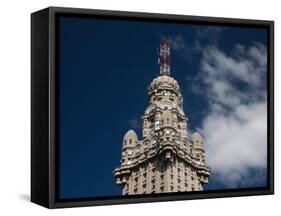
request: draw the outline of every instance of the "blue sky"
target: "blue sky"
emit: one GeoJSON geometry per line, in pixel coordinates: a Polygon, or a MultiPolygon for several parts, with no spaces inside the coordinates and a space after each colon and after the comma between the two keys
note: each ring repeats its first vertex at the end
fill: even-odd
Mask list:
{"type": "Polygon", "coordinates": [[[135,129],[140,138],[140,119],[147,105],[147,86],[159,73],[156,50],[159,46],[160,37],[164,35],[172,39],[171,62],[171,74],[179,83],[184,100],[184,110],[189,119],[189,131],[200,131],[205,139],[207,161],[213,172],[210,182],[204,189],[221,189],[266,186],[266,125],[263,124],[266,119],[266,96],[266,46],[267,38],[266,29],[198,25],[116,20],[70,17],[59,17],[60,39],[59,90],[60,102],[59,106],[60,136],[59,144],[60,152],[60,198],[74,198],[121,195],[121,188],[116,185],[112,172],[114,168],[119,165],[123,135],[131,128],[135,129]]]}

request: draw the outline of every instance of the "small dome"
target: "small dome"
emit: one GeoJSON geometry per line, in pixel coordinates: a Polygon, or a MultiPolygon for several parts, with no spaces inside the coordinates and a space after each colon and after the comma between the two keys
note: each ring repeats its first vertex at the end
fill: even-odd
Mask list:
{"type": "Polygon", "coordinates": [[[158,87],[159,86],[167,84],[168,85],[176,89],[179,89],[179,86],[177,81],[172,77],[166,75],[163,75],[159,76],[152,81],[150,85],[149,89],[152,90],[158,87]]]}
{"type": "Polygon", "coordinates": [[[136,136],[137,138],[137,135],[134,130],[130,129],[125,135],[126,136],[136,136]]]}
{"type": "Polygon", "coordinates": [[[138,140],[137,134],[136,134],[134,130],[130,129],[132,130],[130,130],[124,135],[123,142],[123,146],[132,145],[130,144],[135,144],[138,140]]]}
{"type": "Polygon", "coordinates": [[[203,141],[203,139],[201,135],[197,132],[196,132],[192,134],[191,138],[192,142],[193,140],[197,140],[200,141],[198,140],[203,141]]]}
{"type": "Polygon", "coordinates": [[[191,139],[192,142],[195,147],[202,148],[203,144],[203,139],[201,135],[197,132],[196,132],[192,134],[191,139]]]}

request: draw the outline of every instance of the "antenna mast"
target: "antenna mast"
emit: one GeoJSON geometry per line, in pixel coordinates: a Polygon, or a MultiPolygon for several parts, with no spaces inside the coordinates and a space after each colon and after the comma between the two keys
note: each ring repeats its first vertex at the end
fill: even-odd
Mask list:
{"type": "Polygon", "coordinates": [[[162,39],[161,37],[160,44],[159,58],[160,70],[160,75],[170,75],[170,42],[167,37],[163,37],[162,39]]]}

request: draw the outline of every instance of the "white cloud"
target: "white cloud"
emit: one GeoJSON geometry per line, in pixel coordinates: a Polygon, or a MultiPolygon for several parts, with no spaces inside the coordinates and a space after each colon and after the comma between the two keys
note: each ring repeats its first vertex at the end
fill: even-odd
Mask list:
{"type": "Polygon", "coordinates": [[[190,47],[183,36],[181,35],[174,35],[176,36],[171,36],[170,39],[171,45],[171,49],[172,49],[177,52],[181,54],[182,57],[189,61],[190,61],[194,51],[193,47],[190,47]]]}
{"type": "Polygon", "coordinates": [[[209,26],[200,26],[202,27],[197,27],[196,32],[196,37],[194,49],[194,52],[202,52],[202,51],[206,45],[204,44],[212,44],[217,45],[221,35],[221,32],[225,30],[226,28],[227,27],[209,26]]]}
{"type": "Polygon", "coordinates": [[[226,27],[206,26],[195,27],[195,41],[192,37],[190,38],[183,37],[181,34],[175,35],[169,37],[171,42],[171,48],[175,51],[181,54],[182,57],[189,61],[191,60],[193,56],[199,54],[203,51],[206,46],[206,44],[213,44],[217,45],[220,38],[220,33],[226,29],[226,27]]]}
{"type": "Polygon", "coordinates": [[[141,124],[140,120],[136,118],[131,118],[133,119],[130,119],[128,123],[129,123],[130,127],[135,130],[141,129],[141,124]]]}
{"type": "Polygon", "coordinates": [[[170,41],[171,43],[171,48],[175,50],[176,51],[178,51],[182,49],[186,49],[187,48],[184,38],[180,35],[176,35],[178,36],[171,37],[170,41]]]}
{"type": "Polygon", "coordinates": [[[253,46],[248,49],[248,52],[244,53],[243,52],[235,58],[228,56],[220,50],[214,47],[207,47],[203,53],[202,70],[206,71],[208,76],[209,80],[205,80],[211,82],[215,79],[221,78],[225,79],[227,77],[237,79],[244,82],[249,85],[260,86],[264,73],[266,69],[266,54],[265,50],[261,49],[261,44],[258,46],[253,46]]]}
{"type": "Polygon", "coordinates": [[[196,37],[209,39],[210,40],[216,40],[221,33],[226,27],[212,26],[200,26],[202,27],[197,27],[196,37]],[[211,35],[211,39],[210,37],[211,35]]]}
{"type": "Polygon", "coordinates": [[[239,184],[243,184],[245,177],[251,169],[265,169],[267,165],[267,111],[266,92],[265,88],[266,84],[266,66],[267,62],[266,47],[259,43],[255,43],[250,47],[245,47],[242,45],[236,45],[232,55],[228,55],[222,51],[215,47],[208,47],[203,50],[201,65],[201,70],[198,76],[198,82],[194,88],[198,94],[198,89],[206,96],[209,103],[209,110],[208,115],[203,119],[202,127],[198,129],[202,134],[206,142],[205,146],[207,163],[216,175],[216,180],[230,187],[235,187],[239,184]]]}

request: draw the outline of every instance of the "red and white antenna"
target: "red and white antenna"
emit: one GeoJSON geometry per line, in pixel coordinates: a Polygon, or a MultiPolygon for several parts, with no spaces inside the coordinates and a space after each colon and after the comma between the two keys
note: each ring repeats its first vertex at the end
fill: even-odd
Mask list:
{"type": "Polygon", "coordinates": [[[162,39],[161,37],[160,44],[159,59],[158,61],[160,65],[160,75],[170,75],[170,42],[167,37],[163,37],[162,39]]]}

